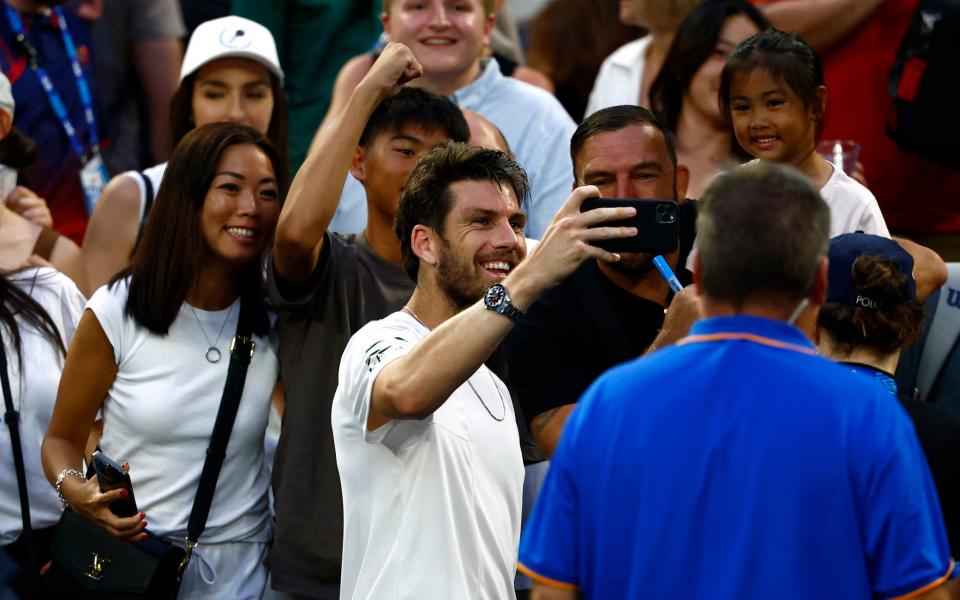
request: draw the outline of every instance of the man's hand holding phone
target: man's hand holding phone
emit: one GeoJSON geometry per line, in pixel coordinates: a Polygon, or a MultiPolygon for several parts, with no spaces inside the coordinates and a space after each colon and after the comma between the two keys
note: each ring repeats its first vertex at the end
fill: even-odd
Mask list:
{"type": "Polygon", "coordinates": [[[591,241],[592,244],[611,252],[623,252],[667,255],[677,250],[679,239],[679,204],[672,199],[625,199],[592,197],[585,200],[580,207],[581,212],[587,213],[602,209],[630,207],[635,210],[634,215],[621,221],[604,222],[594,226],[611,227],[631,227],[637,230],[636,235],[623,238],[607,238],[591,241]]]}

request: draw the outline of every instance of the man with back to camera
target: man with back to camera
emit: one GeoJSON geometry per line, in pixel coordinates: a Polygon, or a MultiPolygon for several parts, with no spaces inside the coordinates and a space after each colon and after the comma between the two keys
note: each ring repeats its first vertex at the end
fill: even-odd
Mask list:
{"type": "MultiPolygon", "coordinates": [[[[409,46],[423,66],[423,76],[415,84],[436,93],[450,97],[457,106],[475,111],[492,121],[503,133],[518,161],[528,173],[532,191],[528,209],[527,235],[534,238],[540,237],[565,197],[570,185],[570,163],[565,151],[566,142],[576,125],[557,99],[546,91],[502,74],[496,59],[483,57],[484,48],[488,46],[495,19],[495,0],[384,0],[381,18],[386,39],[409,46]]],[[[358,231],[363,225],[363,204],[358,185],[348,178],[336,217],[331,225],[332,230],[344,232],[358,231]]]]}
{"type": "Polygon", "coordinates": [[[285,386],[286,408],[273,473],[277,525],[269,562],[274,588],[299,596],[338,599],[342,544],[342,503],[330,422],[330,407],[337,384],[337,365],[351,335],[369,321],[389,315],[406,303],[414,287],[401,266],[400,245],[392,227],[401,190],[418,159],[439,144],[450,140],[465,141],[470,135],[460,110],[449,100],[419,89],[398,87],[421,72],[409,49],[393,43],[356,89],[341,118],[323,134],[318,147],[295,177],[278,222],[273,260],[268,271],[270,299],[279,310],[278,331],[281,342],[281,376],[285,386]],[[340,194],[340,185],[348,169],[364,183],[369,210],[366,229],[362,234],[342,236],[327,231],[340,194]]]}
{"type": "Polygon", "coordinates": [[[332,421],[345,510],[342,597],[351,599],[432,598],[512,598],[519,524],[523,470],[511,399],[503,383],[482,364],[537,297],[566,277],[587,259],[616,261],[619,257],[586,242],[637,234],[634,228],[589,226],[633,215],[633,208],[600,209],[580,214],[582,200],[598,194],[595,187],[578,188],[570,195],[534,252],[527,259],[524,237],[525,216],[520,206],[529,192],[524,172],[515,161],[498,151],[451,143],[423,158],[409,178],[398,207],[396,226],[406,270],[418,283],[410,302],[400,311],[364,327],[351,340],[341,359],[340,382],[333,404],[332,421]]]}
{"type": "Polygon", "coordinates": [[[881,384],[817,356],[811,339],[827,286],[828,207],[802,174],[784,165],[757,164],[718,175],[704,196],[697,220],[700,248],[693,267],[706,318],[674,346],[609,371],[589,388],[567,426],[521,545],[521,569],[538,580],[540,599],[605,598],[844,598],[897,597],[948,599],[944,585],[953,570],[936,493],[912,424],[895,399],[881,384]]]}
{"type": "MultiPolygon", "coordinates": [[[[643,354],[663,329],[665,307],[671,304],[670,288],[652,264],[652,255],[622,253],[619,263],[585,262],[573,275],[538,301],[508,337],[504,345],[509,372],[507,380],[529,419],[533,437],[549,456],[560,439],[563,427],[578,398],[597,377],[612,366],[643,354]]],[[[673,137],[652,112],[638,106],[618,106],[603,109],[586,118],[573,134],[570,147],[576,185],[596,185],[605,198],[649,198],[672,199],[681,203],[679,250],[665,258],[674,270],[685,263],[693,241],[694,202],[685,200],[689,171],[677,162],[673,137]]],[[[675,307],[681,315],[691,294],[687,291],[675,307]]],[[[685,269],[678,272],[684,283],[689,283],[689,275],[685,269]]],[[[668,324],[658,346],[670,335],[668,324]]]]}

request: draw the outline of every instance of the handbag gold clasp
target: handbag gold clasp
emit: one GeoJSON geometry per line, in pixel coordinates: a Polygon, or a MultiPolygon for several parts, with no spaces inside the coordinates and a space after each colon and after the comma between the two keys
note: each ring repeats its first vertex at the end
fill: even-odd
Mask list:
{"type": "Polygon", "coordinates": [[[185,538],[185,555],[178,568],[177,576],[177,580],[180,581],[186,568],[191,560],[194,549],[197,547],[198,543],[187,538],[185,538]]]}
{"type": "Polygon", "coordinates": [[[92,561],[85,575],[91,579],[97,581],[101,581],[103,577],[103,569],[112,562],[108,559],[94,552],[92,555],[92,561]]]}

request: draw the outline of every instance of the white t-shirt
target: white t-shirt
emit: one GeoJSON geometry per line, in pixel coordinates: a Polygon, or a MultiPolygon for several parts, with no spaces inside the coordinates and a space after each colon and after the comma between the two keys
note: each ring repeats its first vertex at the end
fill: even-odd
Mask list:
{"type": "Polygon", "coordinates": [[[584,118],[603,108],[621,105],[639,105],[641,85],[644,69],[646,51],[652,38],[648,35],[620,47],[603,61],[589,97],[584,118]]]}
{"type": "MultiPolygon", "coordinates": [[[[125,314],[129,278],[112,287],[100,287],[86,306],[97,318],[113,348],[119,371],[100,409],[104,424],[100,447],[105,454],[119,463],[128,462],[135,499],[153,532],[183,541],[223,390],[229,364],[229,344],[236,331],[240,300],[223,311],[192,310],[185,302],[165,337],[150,332],[125,314]],[[204,358],[209,345],[203,332],[213,341],[222,327],[222,333],[217,344],[223,358],[212,364],[204,358]]],[[[201,543],[268,541],[271,535],[267,496],[269,481],[263,442],[270,406],[270,397],[279,373],[276,348],[271,339],[255,336],[256,349],[246,376],[244,389],[201,543]]]]}
{"type": "MultiPolygon", "coordinates": [[[[5,327],[1,327],[14,408],[20,412],[19,429],[27,482],[32,526],[38,529],[56,525],[62,512],[56,493],[44,475],[40,457],[40,448],[55,402],[64,360],[60,351],[30,325],[18,318],[22,356],[19,360],[13,347],[11,333],[5,327]]],[[[60,333],[65,347],[69,346],[86,301],[74,283],[66,276],[50,268],[26,270],[10,276],[10,280],[43,307],[60,333]]],[[[0,422],[0,460],[4,466],[0,471],[0,546],[14,542],[23,533],[18,490],[8,425],[0,422]]]]}
{"type": "Polygon", "coordinates": [[[819,191],[830,209],[831,219],[830,237],[858,231],[889,238],[890,234],[876,199],[868,189],[839,169],[833,167],[833,174],[819,191]]]}
{"type": "Polygon", "coordinates": [[[523,475],[523,467],[512,402],[505,385],[483,365],[467,382],[456,390],[438,410],[424,420],[392,421],[371,432],[366,427],[373,384],[381,369],[428,335],[428,330],[407,314],[398,312],[366,325],[352,337],[340,360],[339,385],[333,401],[332,424],[343,494],[344,528],[341,598],[352,600],[446,599],[499,600],[514,597],[513,585],[519,536],[523,475]]]}

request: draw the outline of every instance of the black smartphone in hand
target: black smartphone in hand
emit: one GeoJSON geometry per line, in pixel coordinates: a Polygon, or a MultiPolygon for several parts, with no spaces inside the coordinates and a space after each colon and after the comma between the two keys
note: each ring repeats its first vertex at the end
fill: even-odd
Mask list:
{"type": "Polygon", "coordinates": [[[121,466],[100,451],[95,451],[92,456],[92,461],[101,492],[111,491],[117,489],[126,489],[127,495],[111,503],[110,508],[113,513],[120,517],[130,517],[136,515],[139,511],[136,504],[129,475],[123,470],[121,466]]]}
{"type": "Polygon", "coordinates": [[[652,254],[668,254],[677,250],[679,242],[679,203],[670,199],[634,199],[588,198],[581,204],[580,211],[585,212],[600,208],[634,207],[637,211],[635,216],[626,219],[599,223],[592,227],[636,227],[639,233],[633,237],[593,241],[592,244],[611,252],[647,253],[652,254]]]}

